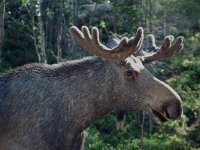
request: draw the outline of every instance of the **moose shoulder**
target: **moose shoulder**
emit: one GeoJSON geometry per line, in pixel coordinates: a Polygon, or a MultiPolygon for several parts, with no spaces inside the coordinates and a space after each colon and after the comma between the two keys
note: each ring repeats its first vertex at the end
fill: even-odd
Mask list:
{"type": "Polygon", "coordinates": [[[99,42],[99,33],[97,28],[93,28],[91,35],[87,27],[82,27],[82,31],[73,26],[70,31],[71,34],[74,38],[83,48],[97,56],[85,58],[80,60],[51,65],[41,64],[31,64],[20,67],[8,73],[0,75],[0,149],[5,150],[65,150],[78,150],[82,149],[84,142],[84,130],[99,119],[113,111],[118,111],[118,120],[123,119],[123,114],[128,111],[143,110],[154,113],[161,121],[173,120],[178,119],[182,114],[182,107],[181,100],[177,93],[169,86],[152,75],[142,64],[145,63],[166,58],[172,56],[182,49],[183,45],[183,38],[179,37],[174,45],[172,45],[173,37],[169,36],[165,37],[163,44],[159,49],[155,44],[155,40],[153,35],[148,36],[150,43],[149,47],[154,49],[154,53],[148,53],[140,50],[143,39],[143,29],[139,28],[134,38],[123,38],[116,47],[110,49],[99,42]]]}

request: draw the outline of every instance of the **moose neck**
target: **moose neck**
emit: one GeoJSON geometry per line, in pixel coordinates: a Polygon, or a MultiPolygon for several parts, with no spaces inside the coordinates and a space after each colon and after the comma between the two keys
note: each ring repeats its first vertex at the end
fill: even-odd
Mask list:
{"type": "Polygon", "coordinates": [[[74,132],[81,132],[92,124],[97,120],[101,118],[115,109],[118,102],[115,96],[115,87],[114,83],[117,83],[117,74],[113,68],[114,63],[107,62],[102,60],[101,58],[96,57],[94,58],[88,58],[80,62],[74,63],[76,64],[70,66],[71,73],[69,77],[64,82],[69,85],[65,92],[67,98],[65,103],[68,110],[69,110],[68,114],[70,114],[70,126],[73,125],[74,132]]]}

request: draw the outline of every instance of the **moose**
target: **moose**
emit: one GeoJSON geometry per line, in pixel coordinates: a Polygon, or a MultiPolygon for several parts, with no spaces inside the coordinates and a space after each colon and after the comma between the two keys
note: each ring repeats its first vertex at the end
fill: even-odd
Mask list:
{"type": "Polygon", "coordinates": [[[182,104],[181,99],[177,93],[168,85],[158,79],[149,72],[144,66],[147,63],[167,58],[175,54],[183,48],[183,37],[178,37],[176,43],[172,44],[173,40],[173,36],[166,36],[161,47],[157,47],[155,43],[155,39],[153,35],[148,36],[150,47],[154,49],[154,52],[146,52],[140,48],[144,39],[143,28],[139,27],[135,36],[131,38],[123,37],[114,48],[108,48],[99,41],[99,32],[97,28],[93,27],[91,33],[88,28],[84,25],[80,31],[76,26],[72,26],[69,31],[72,36],[83,49],[95,55],[78,60],[69,61],[51,65],[34,63],[25,65],[17,68],[10,72],[1,74],[0,77],[0,150],[79,150],[83,148],[84,142],[84,130],[96,121],[106,115],[114,111],[119,112],[119,119],[126,112],[140,110],[144,110],[152,113],[161,121],[175,120],[181,117],[182,113],[182,104]]]}

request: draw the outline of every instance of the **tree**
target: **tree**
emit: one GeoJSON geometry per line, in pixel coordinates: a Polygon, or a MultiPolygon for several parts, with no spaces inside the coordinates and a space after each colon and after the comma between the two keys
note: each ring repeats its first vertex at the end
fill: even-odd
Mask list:
{"type": "Polygon", "coordinates": [[[37,17],[38,15],[38,20],[40,35],[40,47],[41,45],[40,52],[40,57],[39,62],[42,63],[47,63],[46,52],[45,37],[44,27],[43,14],[44,11],[42,9],[43,0],[38,0],[38,12],[37,17]]]}
{"type": "Polygon", "coordinates": [[[44,1],[42,0],[31,0],[33,1],[27,0],[21,0],[22,2],[23,7],[27,10],[29,18],[28,19],[30,20],[31,24],[31,28],[32,32],[31,35],[29,35],[33,41],[36,53],[38,58],[38,62],[41,63],[47,63],[46,48],[46,39],[44,26],[44,19],[45,7],[43,7],[44,3],[44,1]]]}
{"type": "Polygon", "coordinates": [[[4,22],[5,8],[5,0],[0,0],[0,56],[1,56],[3,44],[4,34],[4,22]]]}

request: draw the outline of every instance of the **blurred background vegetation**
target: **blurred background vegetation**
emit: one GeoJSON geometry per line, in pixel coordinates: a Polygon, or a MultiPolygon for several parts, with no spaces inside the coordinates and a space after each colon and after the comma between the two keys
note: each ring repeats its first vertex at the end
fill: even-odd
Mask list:
{"type": "Polygon", "coordinates": [[[5,72],[11,70],[15,67],[28,63],[34,62],[47,63],[51,64],[67,60],[78,59],[90,54],[81,49],[71,38],[68,31],[71,25],[75,25],[79,27],[86,25],[90,27],[97,26],[100,30],[100,39],[105,44],[109,36],[115,36],[120,38],[124,36],[133,36],[139,26],[143,27],[145,31],[145,35],[153,33],[156,37],[157,43],[161,44],[164,37],[172,33],[176,37],[181,35],[185,37],[184,43],[185,45],[183,51],[168,60],[153,63],[147,67],[159,78],[165,81],[177,91],[183,100],[184,110],[184,115],[181,120],[173,122],[161,123],[153,118],[151,114],[140,112],[131,113],[127,114],[125,126],[122,130],[116,131],[115,126],[115,114],[112,114],[98,121],[87,130],[87,137],[85,147],[86,150],[135,150],[143,149],[148,150],[195,150],[200,149],[200,0],[102,0],[0,0],[0,72],[5,72]],[[141,131],[144,130],[144,136],[142,141],[142,136],[141,131]]]}

